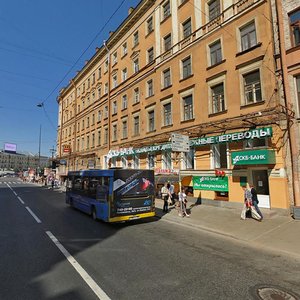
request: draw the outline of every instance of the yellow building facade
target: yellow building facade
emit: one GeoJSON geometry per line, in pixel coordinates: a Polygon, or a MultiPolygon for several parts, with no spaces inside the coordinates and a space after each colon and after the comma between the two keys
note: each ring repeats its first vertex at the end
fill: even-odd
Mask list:
{"type": "Polygon", "coordinates": [[[183,185],[187,186],[194,197],[204,202],[231,205],[243,203],[243,192],[241,186],[247,183],[253,183],[258,191],[260,206],[288,210],[291,204],[288,188],[285,160],[287,155],[286,138],[286,111],[278,94],[279,86],[274,59],[273,34],[271,9],[269,1],[253,0],[213,0],[209,1],[195,0],[186,1],[182,0],[155,1],[149,0],[140,2],[136,8],[129,10],[129,15],[110,36],[102,47],[98,48],[93,56],[60,93],[57,99],[59,105],[58,150],[59,167],[58,174],[63,177],[70,170],[117,167],[129,168],[154,169],[157,174],[176,174],[183,185]],[[189,140],[189,152],[177,152],[172,150],[172,133],[187,136],[189,140]]]}

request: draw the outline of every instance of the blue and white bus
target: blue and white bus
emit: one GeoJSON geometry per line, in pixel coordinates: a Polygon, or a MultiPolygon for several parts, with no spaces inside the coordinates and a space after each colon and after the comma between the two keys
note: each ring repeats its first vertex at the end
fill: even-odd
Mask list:
{"type": "Polygon", "coordinates": [[[154,174],[153,170],[119,169],[110,169],[106,170],[93,170],[71,171],[68,174],[66,196],[66,202],[70,205],[90,215],[95,219],[99,219],[108,222],[118,222],[127,221],[135,219],[146,218],[155,216],[155,201],[154,174]]]}

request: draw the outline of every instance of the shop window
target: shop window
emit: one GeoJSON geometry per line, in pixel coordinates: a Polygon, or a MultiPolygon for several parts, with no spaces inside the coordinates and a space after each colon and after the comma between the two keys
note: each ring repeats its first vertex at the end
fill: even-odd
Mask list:
{"type": "Polygon", "coordinates": [[[125,157],[121,157],[121,164],[123,168],[127,168],[127,158],[125,157]]]}
{"type": "Polygon", "coordinates": [[[267,144],[267,139],[261,138],[263,139],[254,138],[256,139],[252,139],[246,140],[244,142],[244,148],[246,149],[250,149],[263,147],[267,147],[268,143],[267,144]]]}
{"type": "Polygon", "coordinates": [[[212,145],[212,168],[228,168],[227,159],[227,145],[225,142],[224,144],[220,144],[212,145]]]}
{"type": "Polygon", "coordinates": [[[133,158],[133,168],[135,169],[139,169],[139,162],[140,164],[139,156],[138,155],[134,155],[133,158]]]}

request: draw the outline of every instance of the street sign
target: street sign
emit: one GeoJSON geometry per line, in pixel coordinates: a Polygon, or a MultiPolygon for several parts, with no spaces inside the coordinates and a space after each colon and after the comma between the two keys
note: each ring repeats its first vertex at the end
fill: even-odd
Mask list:
{"type": "Polygon", "coordinates": [[[189,152],[190,150],[189,141],[189,137],[187,136],[175,133],[172,133],[171,136],[171,143],[172,151],[177,152],[189,152]]]}

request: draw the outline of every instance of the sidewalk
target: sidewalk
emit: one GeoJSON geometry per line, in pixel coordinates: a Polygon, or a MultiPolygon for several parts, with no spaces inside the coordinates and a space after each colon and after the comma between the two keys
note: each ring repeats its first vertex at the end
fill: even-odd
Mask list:
{"type": "Polygon", "coordinates": [[[169,213],[162,213],[163,201],[160,199],[156,199],[156,215],[163,220],[174,222],[179,225],[187,226],[211,232],[232,238],[238,240],[250,243],[255,246],[267,248],[277,251],[282,251],[300,258],[300,221],[295,220],[291,217],[277,215],[276,213],[268,214],[266,210],[261,210],[265,217],[262,222],[255,221],[254,219],[248,218],[245,221],[240,219],[241,209],[229,208],[223,208],[206,205],[196,205],[191,201],[188,202],[187,209],[190,213],[190,217],[182,217],[178,216],[178,211],[171,205],[169,213]]]}

